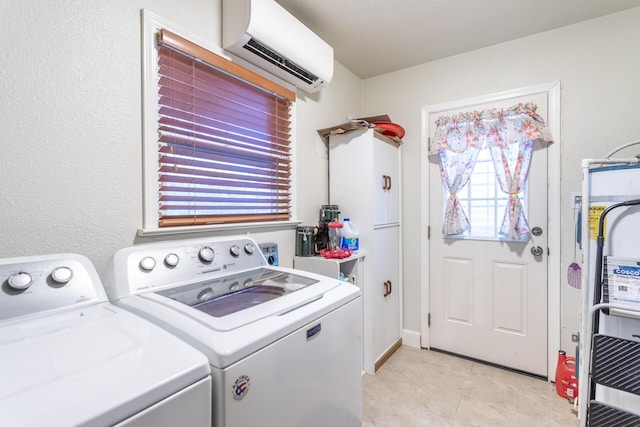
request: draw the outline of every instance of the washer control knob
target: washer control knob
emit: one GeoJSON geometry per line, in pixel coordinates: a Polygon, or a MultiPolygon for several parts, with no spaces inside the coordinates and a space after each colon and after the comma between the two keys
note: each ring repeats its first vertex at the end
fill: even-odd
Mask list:
{"type": "Polygon", "coordinates": [[[164,260],[165,264],[169,267],[173,267],[177,266],[179,262],[179,258],[177,254],[173,253],[167,254],[164,260]]]}
{"type": "Polygon", "coordinates": [[[28,288],[34,282],[32,277],[29,273],[23,272],[19,272],[12,275],[8,278],[8,283],[10,287],[16,290],[24,290],[28,288]]]}
{"type": "Polygon", "coordinates": [[[230,253],[233,257],[237,257],[240,256],[240,248],[239,246],[234,244],[230,248],[230,253]]]}
{"type": "Polygon", "coordinates": [[[72,270],[68,267],[62,266],[63,267],[58,267],[54,269],[51,273],[51,279],[58,284],[65,284],[69,282],[73,276],[72,270]]]}
{"type": "Polygon", "coordinates": [[[212,262],[215,256],[214,250],[210,247],[209,246],[205,246],[200,249],[198,253],[199,260],[200,259],[203,263],[207,263],[207,264],[212,262]]]}
{"type": "Polygon", "coordinates": [[[244,247],[244,251],[249,255],[251,255],[253,254],[255,250],[255,246],[251,243],[247,243],[244,247]]]}
{"type": "Polygon", "coordinates": [[[142,259],[139,264],[141,269],[147,272],[148,272],[152,271],[155,267],[156,263],[155,259],[153,257],[147,256],[142,259]]]}

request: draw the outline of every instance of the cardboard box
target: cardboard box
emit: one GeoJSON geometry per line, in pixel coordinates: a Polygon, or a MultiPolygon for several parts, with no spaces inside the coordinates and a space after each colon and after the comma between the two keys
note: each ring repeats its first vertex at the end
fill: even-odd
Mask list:
{"type": "Polygon", "coordinates": [[[400,138],[381,134],[383,129],[377,129],[371,122],[382,121],[392,122],[388,115],[380,115],[378,116],[365,117],[352,120],[332,127],[321,129],[317,131],[322,138],[325,138],[331,135],[341,134],[350,132],[356,130],[370,128],[375,128],[376,136],[398,145],[402,144],[402,140],[400,138]]]}

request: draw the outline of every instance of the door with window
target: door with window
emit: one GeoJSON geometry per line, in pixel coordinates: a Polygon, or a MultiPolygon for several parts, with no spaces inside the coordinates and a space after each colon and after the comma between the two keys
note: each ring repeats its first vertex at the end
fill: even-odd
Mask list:
{"type": "MultiPolygon", "coordinates": [[[[526,240],[509,239],[498,234],[510,195],[501,190],[489,149],[481,149],[478,153],[475,166],[467,184],[457,192],[457,198],[469,220],[470,230],[458,235],[446,236],[442,234],[445,205],[451,191],[443,186],[438,163],[434,160],[429,162],[429,212],[431,236],[429,242],[429,310],[430,316],[429,341],[422,346],[446,351],[547,377],[547,229],[547,149],[533,149],[527,183],[518,194],[532,234],[526,240]]],[[[432,138],[438,117],[456,114],[460,112],[507,108],[519,103],[532,102],[538,106],[537,113],[546,120],[547,116],[547,93],[519,97],[429,114],[429,130],[432,138]]]]}

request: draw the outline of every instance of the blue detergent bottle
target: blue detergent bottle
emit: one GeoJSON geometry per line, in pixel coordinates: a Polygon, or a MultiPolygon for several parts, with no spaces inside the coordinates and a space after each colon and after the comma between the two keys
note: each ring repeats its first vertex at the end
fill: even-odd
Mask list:
{"type": "Polygon", "coordinates": [[[344,218],[343,222],[342,235],[342,249],[348,249],[352,251],[359,251],[359,233],[358,229],[355,224],[351,222],[349,218],[344,218]]]}

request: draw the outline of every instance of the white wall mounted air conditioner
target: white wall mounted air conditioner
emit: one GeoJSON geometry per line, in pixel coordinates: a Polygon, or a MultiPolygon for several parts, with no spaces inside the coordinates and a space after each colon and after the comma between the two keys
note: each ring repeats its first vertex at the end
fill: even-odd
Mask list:
{"type": "Polygon", "coordinates": [[[222,41],[224,49],[309,93],[315,92],[328,85],[333,75],[333,48],[326,43],[281,6],[273,0],[223,0],[222,9],[223,18],[222,41]]]}

